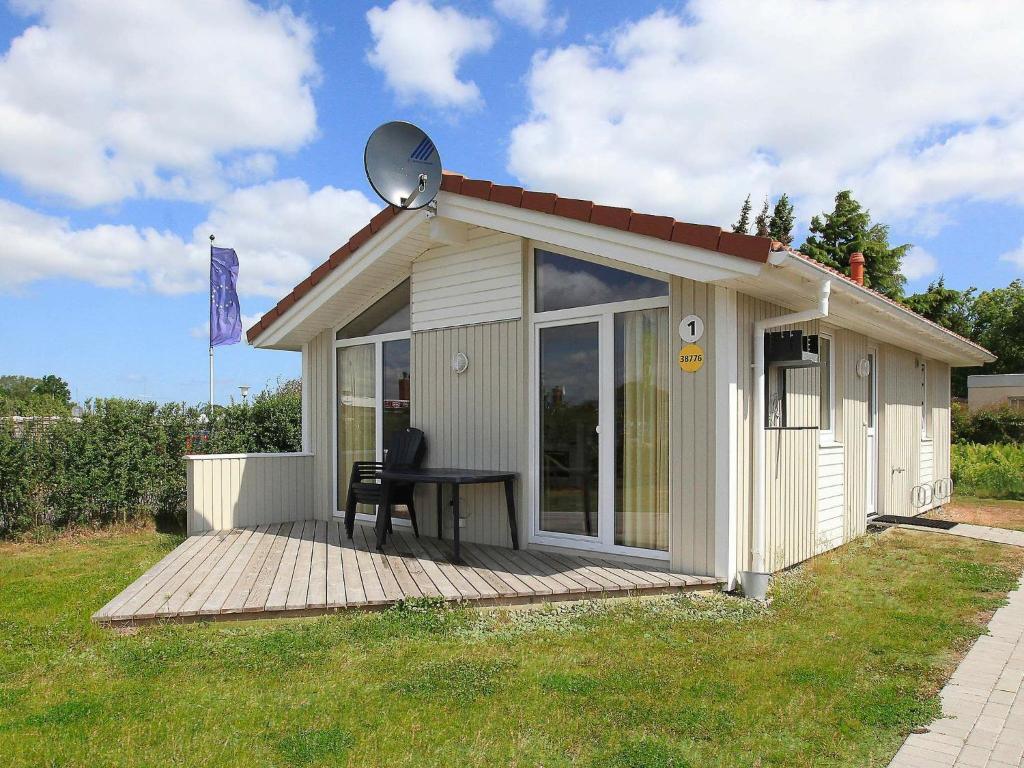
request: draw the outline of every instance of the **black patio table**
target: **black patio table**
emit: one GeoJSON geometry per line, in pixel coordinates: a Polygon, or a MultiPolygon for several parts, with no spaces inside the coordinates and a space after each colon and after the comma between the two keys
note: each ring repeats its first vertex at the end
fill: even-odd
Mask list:
{"type": "Polygon", "coordinates": [[[513,485],[518,474],[514,472],[455,468],[408,468],[383,470],[380,476],[382,485],[381,502],[375,526],[377,549],[381,549],[385,541],[390,521],[390,484],[394,482],[435,484],[437,488],[437,508],[438,538],[442,538],[442,492],[445,484],[452,486],[453,534],[453,560],[461,563],[459,533],[459,487],[463,485],[495,483],[503,483],[505,492],[507,512],[513,548],[519,548],[513,485]]]}

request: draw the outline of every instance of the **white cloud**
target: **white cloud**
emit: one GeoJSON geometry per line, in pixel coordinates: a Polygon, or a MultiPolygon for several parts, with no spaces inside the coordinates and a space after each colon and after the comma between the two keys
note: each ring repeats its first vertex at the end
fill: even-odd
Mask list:
{"type": "Polygon", "coordinates": [[[512,21],[525,27],[535,34],[547,31],[553,34],[559,34],[564,31],[567,23],[567,14],[553,16],[547,0],[493,0],[494,9],[500,15],[512,21]]]}
{"type": "Polygon", "coordinates": [[[835,190],[848,187],[880,220],[924,216],[932,224],[944,220],[934,209],[956,199],[1004,199],[1024,203],[1024,79],[1016,74],[1024,70],[1024,16],[1016,4],[846,2],[826,3],[786,0],[769,4],[729,3],[696,0],[677,16],[663,10],[614,31],[599,44],[566,46],[536,55],[528,77],[531,116],[511,132],[508,170],[533,187],[703,222],[732,223],[747,192],[756,200],[785,191],[796,198],[799,219],[830,207],[835,190]]]}
{"type": "Polygon", "coordinates": [[[902,272],[907,279],[912,281],[933,275],[938,271],[939,265],[937,259],[923,248],[915,246],[908,251],[902,262],[902,272]]]}
{"type": "Polygon", "coordinates": [[[395,0],[386,8],[374,7],[365,14],[375,43],[367,56],[369,63],[383,72],[389,85],[404,103],[422,99],[437,107],[474,107],[482,103],[479,87],[471,80],[460,79],[458,70],[465,55],[489,51],[494,41],[493,23],[485,19],[469,17],[450,6],[436,8],[426,0],[395,0]]]}
{"type": "Polygon", "coordinates": [[[1023,237],[1020,244],[1017,248],[1002,254],[999,257],[1001,261],[1012,263],[1018,267],[1024,269],[1024,239],[1023,237]]]}
{"type": "Polygon", "coordinates": [[[267,296],[276,299],[289,290],[375,214],[379,207],[359,192],[324,187],[312,193],[302,180],[288,179],[236,190],[218,202],[188,240],[170,232],[124,225],[103,225],[75,230],[66,219],[41,214],[7,201],[0,201],[0,284],[12,291],[46,278],[72,278],[105,287],[147,289],[167,294],[204,291],[208,281],[209,233],[217,234],[217,244],[235,248],[240,258],[239,293],[244,296],[267,296]]]}
{"type": "Polygon", "coordinates": [[[0,172],[14,178],[30,189],[84,205],[105,204],[140,195],[209,200],[224,192],[218,177],[223,167],[229,177],[251,181],[273,172],[272,151],[297,149],[315,135],[317,118],[310,88],[318,76],[310,26],[283,5],[268,10],[243,0],[211,0],[200,3],[134,3],[121,0],[39,0],[21,6],[37,22],[14,40],[0,62],[0,172]]]}

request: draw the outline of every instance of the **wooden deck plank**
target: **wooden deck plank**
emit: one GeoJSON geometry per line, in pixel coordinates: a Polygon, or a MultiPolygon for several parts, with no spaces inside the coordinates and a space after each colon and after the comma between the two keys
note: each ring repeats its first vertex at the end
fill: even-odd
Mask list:
{"type": "Polygon", "coordinates": [[[302,531],[306,525],[304,521],[294,522],[288,531],[286,543],[265,606],[265,610],[270,611],[284,610],[287,604],[288,596],[292,586],[292,578],[298,557],[302,531]]]}
{"type": "Polygon", "coordinates": [[[447,577],[432,558],[429,558],[411,533],[406,534],[396,527],[393,535],[404,544],[404,551],[411,552],[419,564],[442,596],[447,600],[459,600],[463,598],[463,594],[447,577]]]}
{"type": "Polygon", "coordinates": [[[242,612],[264,611],[289,540],[292,523],[283,523],[272,535],[271,546],[254,583],[249,591],[242,608],[242,612]]]}
{"type": "Polygon", "coordinates": [[[535,553],[528,551],[520,551],[515,553],[517,557],[529,562],[533,562],[535,567],[549,579],[559,584],[562,588],[560,593],[586,593],[587,589],[585,585],[574,579],[569,575],[561,571],[551,563],[541,558],[536,557],[535,553]]]}
{"type": "Polygon", "coordinates": [[[381,604],[388,602],[370,555],[368,546],[365,538],[366,532],[363,526],[357,526],[352,541],[354,545],[356,560],[365,596],[365,602],[372,605],[381,604]]]}
{"type": "Polygon", "coordinates": [[[178,596],[183,585],[188,579],[223,542],[224,538],[218,532],[207,539],[169,580],[158,590],[140,607],[132,614],[137,618],[147,619],[158,615],[160,611],[167,601],[178,596]]]}
{"type": "Polygon", "coordinates": [[[559,578],[565,583],[574,585],[583,592],[600,591],[601,587],[594,582],[569,569],[552,559],[544,552],[540,550],[530,550],[529,554],[538,560],[550,570],[553,578],[559,578]]]}
{"type": "Polygon", "coordinates": [[[394,537],[389,537],[389,543],[402,559],[402,562],[415,582],[423,597],[441,597],[441,593],[433,582],[424,570],[422,564],[414,557],[407,554],[404,549],[400,549],[394,537]]]}
{"type": "Polygon", "coordinates": [[[462,592],[464,599],[492,599],[497,597],[498,593],[483,579],[476,572],[474,568],[451,563],[445,552],[436,545],[433,539],[425,537],[416,540],[428,557],[435,561],[454,586],[462,592]]]}
{"type": "Polygon", "coordinates": [[[589,573],[584,564],[573,558],[565,557],[558,553],[550,552],[545,552],[544,555],[575,580],[586,585],[588,592],[602,593],[612,588],[607,581],[589,573]]]}
{"type": "Polygon", "coordinates": [[[256,541],[256,546],[238,579],[232,587],[224,602],[219,606],[218,613],[235,613],[243,610],[250,593],[256,582],[271,549],[280,528],[280,524],[271,524],[265,526],[261,526],[262,530],[256,541]]]}
{"type": "Polygon", "coordinates": [[[616,565],[604,564],[599,560],[584,556],[580,556],[580,561],[593,571],[597,572],[606,579],[617,585],[618,588],[634,591],[643,588],[649,588],[653,586],[652,582],[633,573],[627,573],[626,570],[616,565]]]}
{"type": "Polygon", "coordinates": [[[535,594],[542,595],[548,594],[552,595],[569,593],[568,586],[544,573],[542,569],[536,561],[521,556],[522,553],[498,547],[484,547],[492,560],[502,564],[509,572],[514,574],[535,591],[535,594]]]}
{"type": "Polygon", "coordinates": [[[403,599],[406,595],[392,570],[388,557],[382,552],[378,552],[369,542],[366,526],[360,526],[356,534],[360,536],[363,544],[369,554],[385,596],[385,600],[396,601],[403,599]]]}
{"type": "Polygon", "coordinates": [[[715,578],[673,573],[652,564],[622,562],[598,552],[571,553],[552,550],[520,551],[463,541],[463,563],[452,563],[450,542],[429,538],[418,538],[398,527],[382,551],[376,551],[373,527],[360,523],[350,541],[339,522],[310,520],[199,534],[186,540],[94,614],[94,621],[109,623],[159,618],[251,614],[367,607],[392,604],[406,597],[437,596],[453,602],[540,600],[706,587],[718,584],[715,578]]]}
{"type": "Polygon", "coordinates": [[[198,535],[188,538],[160,560],[93,614],[93,619],[101,620],[118,614],[120,608],[142,592],[161,577],[169,578],[169,569],[180,566],[184,559],[193,548],[200,545],[202,537],[198,535]]]}
{"type": "Polygon", "coordinates": [[[422,597],[422,592],[410,573],[403,557],[394,547],[389,540],[382,551],[394,576],[403,592],[403,598],[415,598],[422,597]]]}
{"type": "Polygon", "coordinates": [[[326,556],[326,598],[328,607],[338,607],[346,605],[345,590],[341,559],[342,549],[343,526],[331,520],[328,524],[328,530],[326,556]]]}
{"type": "Polygon", "coordinates": [[[481,547],[475,544],[462,542],[460,548],[464,559],[488,570],[507,584],[515,591],[515,596],[525,597],[534,595],[533,589],[515,575],[511,573],[501,565],[492,560],[481,547]]]}
{"type": "Polygon", "coordinates": [[[341,538],[342,553],[342,565],[346,602],[351,605],[363,605],[366,601],[366,595],[362,583],[362,579],[359,568],[354,539],[348,539],[344,533],[341,538]]]}
{"type": "Polygon", "coordinates": [[[216,587],[210,594],[199,610],[200,615],[210,615],[220,613],[222,607],[240,579],[263,538],[270,525],[263,525],[245,530],[251,531],[243,549],[238,554],[216,587]]]}
{"type": "Polygon", "coordinates": [[[330,523],[320,520],[315,522],[315,528],[306,599],[306,607],[311,608],[321,608],[327,606],[327,530],[330,523]]]}
{"type": "MultiPolygon", "coordinates": [[[[253,535],[253,529],[241,529],[230,548],[219,556],[215,554],[216,561],[203,579],[182,606],[178,615],[186,616],[199,614],[204,605],[225,578],[231,568],[253,535]]],[[[233,578],[237,579],[237,571],[233,578]]]]}
{"type": "Polygon", "coordinates": [[[176,616],[185,615],[184,607],[203,585],[209,575],[234,547],[241,533],[235,530],[220,533],[218,545],[211,550],[206,558],[193,569],[161,606],[157,609],[156,616],[165,615],[176,616]]]}
{"type": "Polygon", "coordinates": [[[308,520],[304,522],[296,557],[296,561],[288,591],[285,607],[288,610],[304,609],[307,605],[307,597],[310,579],[316,527],[318,522],[314,520],[308,520]]]}

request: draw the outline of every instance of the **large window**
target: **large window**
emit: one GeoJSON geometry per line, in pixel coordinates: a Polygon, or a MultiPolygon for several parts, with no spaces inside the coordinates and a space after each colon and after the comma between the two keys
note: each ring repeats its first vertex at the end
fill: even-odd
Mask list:
{"type": "MultiPolygon", "coordinates": [[[[381,461],[394,433],[410,426],[411,386],[409,315],[409,283],[407,279],[336,333],[336,426],[338,511],[343,511],[352,464],[356,461],[381,461]]],[[[404,517],[400,507],[396,516],[404,517]]]]}
{"type": "Polygon", "coordinates": [[[539,486],[537,494],[536,532],[542,542],[557,536],[559,543],[613,551],[665,552],[668,548],[668,512],[669,378],[675,364],[669,327],[668,282],[549,251],[536,250],[534,260],[536,372],[539,486]]]}
{"type": "Polygon", "coordinates": [[[541,312],[649,298],[668,296],[668,282],[560,254],[537,249],[535,261],[535,281],[536,311],[541,312]]]}

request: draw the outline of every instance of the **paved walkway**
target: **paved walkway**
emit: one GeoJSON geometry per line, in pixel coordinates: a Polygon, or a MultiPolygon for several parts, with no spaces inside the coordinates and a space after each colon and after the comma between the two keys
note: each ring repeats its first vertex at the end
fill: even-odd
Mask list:
{"type": "MultiPolygon", "coordinates": [[[[989,625],[989,635],[979,637],[940,694],[944,716],[928,725],[928,733],[910,735],[891,763],[889,768],[920,768],[935,766],[970,766],[978,768],[1006,768],[1024,765],[1024,630],[1024,576],[1016,589],[1008,595],[1008,603],[996,612],[989,625]]],[[[962,524],[951,530],[938,532],[1024,546],[1024,533],[980,526],[962,524]]]]}
{"type": "Polygon", "coordinates": [[[960,523],[949,529],[944,529],[901,524],[894,527],[917,531],[926,531],[932,533],[951,535],[1017,546],[1024,547],[1024,531],[1020,531],[970,524],[960,523]]]}

